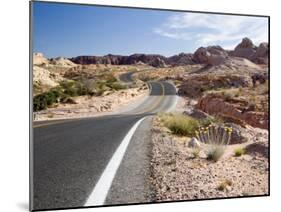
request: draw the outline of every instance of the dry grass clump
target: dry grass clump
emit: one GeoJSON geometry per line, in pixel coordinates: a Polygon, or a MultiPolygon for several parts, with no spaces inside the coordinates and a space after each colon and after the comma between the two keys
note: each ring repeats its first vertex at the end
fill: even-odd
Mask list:
{"type": "Polygon", "coordinates": [[[159,114],[160,120],[163,122],[164,126],[171,130],[172,133],[176,135],[185,136],[193,136],[195,131],[199,126],[199,124],[197,120],[188,116],[182,114],[170,113],[168,114],[159,114]]]}
{"type": "Polygon", "coordinates": [[[199,158],[200,154],[200,149],[198,146],[197,148],[193,148],[191,153],[192,153],[193,158],[199,158]]]}
{"type": "Polygon", "coordinates": [[[239,157],[245,154],[246,153],[246,149],[243,147],[237,147],[234,151],[234,155],[237,157],[239,157]]]}
{"type": "Polygon", "coordinates": [[[207,159],[216,162],[221,158],[225,151],[226,146],[229,144],[231,136],[232,130],[232,128],[211,124],[207,127],[200,127],[198,131],[195,132],[197,139],[201,141],[202,143],[206,144],[206,151],[207,159]]]}

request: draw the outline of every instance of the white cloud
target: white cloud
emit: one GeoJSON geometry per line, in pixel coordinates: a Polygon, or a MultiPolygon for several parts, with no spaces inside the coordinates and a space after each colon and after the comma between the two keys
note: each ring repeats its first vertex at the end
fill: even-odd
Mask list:
{"type": "Polygon", "coordinates": [[[165,31],[161,29],[157,28],[153,30],[155,31],[154,32],[163,36],[176,39],[189,40],[191,39],[191,35],[190,33],[182,32],[177,32],[177,33],[165,31]]]}
{"type": "Polygon", "coordinates": [[[154,32],[162,36],[167,37],[174,39],[189,40],[193,40],[197,46],[215,45],[219,44],[226,48],[233,48],[244,37],[248,37],[253,40],[254,43],[257,44],[261,42],[268,41],[268,30],[267,19],[260,17],[238,16],[222,15],[212,14],[190,13],[183,13],[170,16],[163,24],[154,30],[154,32]]]}

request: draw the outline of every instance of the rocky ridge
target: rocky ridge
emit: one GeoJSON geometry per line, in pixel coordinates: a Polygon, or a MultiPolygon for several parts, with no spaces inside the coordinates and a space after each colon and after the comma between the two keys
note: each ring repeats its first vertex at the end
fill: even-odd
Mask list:
{"type": "Polygon", "coordinates": [[[269,51],[268,43],[261,43],[257,48],[249,38],[244,38],[241,43],[237,45],[233,51],[227,51],[222,48],[223,47],[217,46],[201,47],[196,50],[194,54],[182,53],[170,57],[166,57],[161,55],[153,54],[134,54],[127,56],[109,54],[104,56],[81,56],[70,58],[71,61],[77,64],[100,64],[123,65],[130,65],[135,64],[142,63],[156,67],[163,68],[161,67],[171,66],[190,65],[197,64],[218,65],[224,62],[226,58],[233,57],[239,57],[247,59],[255,63],[262,64],[267,64],[269,51]]]}

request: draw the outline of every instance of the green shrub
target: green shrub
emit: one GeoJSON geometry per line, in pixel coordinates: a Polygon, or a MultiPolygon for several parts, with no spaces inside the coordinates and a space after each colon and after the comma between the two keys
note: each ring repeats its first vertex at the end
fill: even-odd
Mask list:
{"type": "Polygon", "coordinates": [[[107,83],[112,83],[117,81],[117,78],[111,73],[104,73],[98,76],[98,81],[105,81],[107,83]]]}
{"type": "Polygon", "coordinates": [[[199,126],[198,121],[188,116],[181,114],[168,114],[170,115],[165,115],[162,119],[164,122],[164,126],[165,126],[169,129],[170,129],[173,134],[184,136],[193,136],[196,129],[199,126]]]}
{"type": "Polygon", "coordinates": [[[76,103],[71,97],[90,95],[100,96],[106,91],[111,89],[116,90],[125,89],[126,87],[118,82],[116,78],[112,74],[108,73],[100,76],[104,80],[86,80],[82,78],[76,80],[67,80],[60,82],[60,85],[54,88],[47,92],[34,96],[33,101],[33,105],[34,111],[38,111],[43,110],[55,103],[59,102],[66,103],[76,103]]]}
{"type": "Polygon", "coordinates": [[[126,89],[126,86],[121,84],[122,83],[116,82],[113,83],[109,85],[108,86],[113,89],[115,90],[119,90],[126,89]]]}
{"type": "Polygon", "coordinates": [[[237,157],[239,157],[246,153],[246,152],[245,148],[241,147],[239,147],[234,150],[234,155],[237,157]]]}
{"type": "Polygon", "coordinates": [[[34,95],[33,102],[33,110],[36,111],[42,110],[47,108],[47,106],[49,106],[53,104],[58,102],[58,97],[59,99],[60,94],[58,90],[53,89],[47,92],[41,93],[43,94],[39,94],[35,96],[34,95]]]}
{"type": "Polygon", "coordinates": [[[35,111],[39,111],[47,108],[47,100],[44,94],[38,94],[40,95],[36,95],[33,99],[33,110],[35,111]]]}

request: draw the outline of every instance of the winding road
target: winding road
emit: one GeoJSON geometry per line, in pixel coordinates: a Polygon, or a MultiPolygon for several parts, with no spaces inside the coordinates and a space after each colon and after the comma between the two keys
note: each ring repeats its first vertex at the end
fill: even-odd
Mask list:
{"type": "MultiPolygon", "coordinates": [[[[150,93],[142,103],[134,109],[125,113],[90,118],[86,118],[62,120],[38,122],[33,122],[33,176],[32,209],[37,210],[44,209],[73,208],[87,206],[114,205],[119,204],[149,202],[153,199],[148,180],[149,176],[150,131],[151,117],[158,112],[171,110],[176,101],[176,90],[174,86],[167,82],[148,82],[150,89],[150,93]]],[[[127,73],[119,78],[127,82],[132,81],[132,73],[127,73]]]]}

